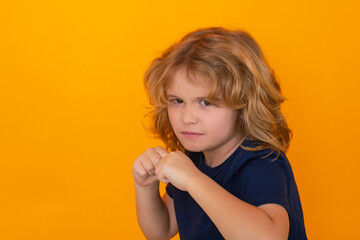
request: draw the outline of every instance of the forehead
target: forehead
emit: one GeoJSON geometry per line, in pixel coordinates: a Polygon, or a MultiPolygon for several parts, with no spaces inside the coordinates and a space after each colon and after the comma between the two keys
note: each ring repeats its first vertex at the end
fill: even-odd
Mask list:
{"type": "Polygon", "coordinates": [[[183,70],[178,70],[173,76],[169,82],[167,87],[166,90],[166,95],[171,95],[185,99],[207,98],[210,94],[210,84],[206,81],[204,79],[193,77],[189,77],[189,75],[183,70]]]}
{"type": "Polygon", "coordinates": [[[209,95],[211,88],[209,82],[205,80],[205,79],[198,76],[189,76],[185,70],[181,69],[181,70],[176,71],[172,78],[169,81],[168,85],[166,89],[167,94],[182,93],[190,93],[190,92],[198,94],[205,96],[209,95]]]}

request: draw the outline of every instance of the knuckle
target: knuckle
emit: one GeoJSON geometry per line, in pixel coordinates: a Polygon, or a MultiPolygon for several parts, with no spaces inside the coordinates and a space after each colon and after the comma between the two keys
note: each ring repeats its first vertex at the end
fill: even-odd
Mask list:
{"type": "Polygon", "coordinates": [[[158,146],[153,149],[161,151],[165,149],[159,146],[158,146]]]}
{"type": "Polygon", "coordinates": [[[152,164],[150,162],[146,161],[144,162],[143,163],[143,167],[147,170],[149,170],[153,168],[152,164]]]}
{"type": "Polygon", "coordinates": [[[149,149],[146,149],[144,153],[147,154],[151,153],[153,150],[152,148],[147,148],[149,149]]]}
{"type": "Polygon", "coordinates": [[[135,172],[140,176],[144,178],[144,177],[148,176],[147,172],[142,169],[140,169],[135,172]]]}
{"type": "Polygon", "coordinates": [[[173,157],[179,154],[178,153],[177,151],[174,152],[170,152],[168,155],[168,156],[173,157]]]}
{"type": "Polygon", "coordinates": [[[143,178],[145,178],[149,176],[148,173],[144,172],[145,173],[138,174],[143,178]]]}
{"type": "Polygon", "coordinates": [[[146,168],[147,172],[152,173],[154,170],[155,169],[151,166],[146,166],[146,168]]]}

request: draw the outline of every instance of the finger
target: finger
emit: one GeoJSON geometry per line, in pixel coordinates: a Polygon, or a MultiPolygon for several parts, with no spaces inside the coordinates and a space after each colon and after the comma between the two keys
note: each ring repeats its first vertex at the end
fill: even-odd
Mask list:
{"type": "Polygon", "coordinates": [[[158,176],[158,180],[162,182],[163,183],[168,184],[169,182],[170,181],[166,178],[163,177],[159,178],[158,176]]]}
{"type": "Polygon", "coordinates": [[[143,161],[141,162],[142,166],[142,168],[146,171],[149,176],[154,175],[155,175],[155,167],[151,160],[146,160],[148,161],[143,161]]]}
{"type": "Polygon", "coordinates": [[[155,169],[155,174],[158,175],[163,165],[163,161],[161,159],[156,166],[155,169]]]}
{"type": "Polygon", "coordinates": [[[168,153],[169,152],[165,149],[159,146],[159,147],[154,148],[154,150],[162,157],[160,158],[164,158],[168,153]]]}
{"type": "Polygon", "coordinates": [[[150,159],[154,166],[156,166],[158,163],[163,157],[162,155],[164,155],[163,151],[160,151],[160,152],[155,149],[151,149],[153,150],[148,153],[149,160],[150,159]]]}
{"type": "Polygon", "coordinates": [[[162,172],[164,163],[163,161],[160,161],[158,165],[157,164],[155,172],[158,179],[160,181],[166,184],[170,182],[169,181],[166,176],[165,177],[163,170],[162,172]]]}
{"type": "Polygon", "coordinates": [[[142,178],[147,178],[149,175],[145,168],[141,165],[143,164],[136,164],[136,167],[134,164],[134,173],[142,178]]]}

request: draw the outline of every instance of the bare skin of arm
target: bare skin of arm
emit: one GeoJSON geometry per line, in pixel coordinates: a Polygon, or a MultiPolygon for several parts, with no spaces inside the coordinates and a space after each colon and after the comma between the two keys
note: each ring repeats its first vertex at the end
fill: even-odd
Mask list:
{"type": "Polygon", "coordinates": [[[275,204],[267,204],[257,207],[249,204],[232,195],[210,178],[199,171],[185,154],[178,152],[171,152],[159,161],[156,168],[156,173],[159,179],[167,184],[169,182],[179,189],[188,192],[207,214],[217,227],[225,239],[260,239],[264,240],[281,239],[287,239],[289,230],[289,221],[287,212],[282,206],[275,204]]]}
{"type": "Polygon", "coordinates": [[[135,187],[136,200],[137,216],[139,225],[147,239],[169,239],[175,235],[178,232],[173,201],[166,193],[161,199],[159,192],[159,181],[155,173],[155,167],[159,160],[168,153],[165,149],[158,147],[156,148],[146,150],[134,163],[133,168],[133,172],[135,187]]]}

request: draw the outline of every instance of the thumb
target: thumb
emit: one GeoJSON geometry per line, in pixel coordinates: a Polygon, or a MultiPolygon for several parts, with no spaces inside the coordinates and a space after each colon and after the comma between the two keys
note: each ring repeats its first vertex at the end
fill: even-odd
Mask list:
{"type": "Polygon", "coordinates": [[[158,176],[158,180],[165,184],[168,184],[169,182],[169,180],[168,179],[164,177],[160,177],[160,179],[158,176]]]}
{"type": "Polygon", "coordinates": [[[155,171],[156,177],[157,175],[158,180],[166,184],[170,182],[169,181],[162,170],[163,166],[163,161],[160,161],[157,165],[155,171]]]}

